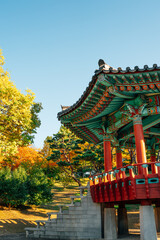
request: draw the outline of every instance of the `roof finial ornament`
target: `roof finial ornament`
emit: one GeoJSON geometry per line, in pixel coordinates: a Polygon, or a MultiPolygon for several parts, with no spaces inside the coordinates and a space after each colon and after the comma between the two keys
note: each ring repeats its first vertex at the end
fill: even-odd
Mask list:
{"type": "Polygon", "coordinates": [[[62,106],[61,104],[61,107],[62,111],[63,111],[69,108],[69,106],[62,106]]]}
{"type": "Polygon", "coordinates": [[[99,59],[98,63],[99,67],[99,68],[103,68],[107,70],[109,70],[111,68],[112,70],[112,67],[105,63],[103,59],[99,59]]]}
{"type": "Polygon", "coordinates": [[[98,63],[99,67],[103,67],[101,66],[105,65],[105,63],[103,59],[99,59],[98,63]]]}

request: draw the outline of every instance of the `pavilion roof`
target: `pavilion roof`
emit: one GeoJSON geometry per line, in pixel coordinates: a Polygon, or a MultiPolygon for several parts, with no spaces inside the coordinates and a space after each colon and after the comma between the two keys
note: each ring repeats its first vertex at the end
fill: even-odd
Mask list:
{"type": "MultiPolygon", "coordinates": [[[[89,85],[77,102],[70,107],[64,108],[64,110],[58,113],[58,118],[63,124],[74,132],[80,137],[87,141],[95,143],[100,143],[103,139],[103,131],[106,131],[106,133],[112,135],[113,141],[114,142],[118,140],[123,144],[125,143],[130,144],[134,144],[134,140],[132,136],[130,141],[125,139],[128,135],[129,130],[132,132],[133,125],[131,119],[129,106],[136,108],[143,106],[142,116],[145,124],[149,124],[153,118],[156,118],[156,124],[159,124],[160,113],[158,108],[155,110],[154,108],[159,106],[160,80],[160,68],[155,64],[150,68],[146,65],[141,69],[136,66],[134,69],[126,68],[126,70],[122,70],[121,68],[113,69],[102,60],[99,60],[99,69],[95,71],[95,73],[89,85]],[[149,109],[153,110],[153,114],[148,113],[149,109]],[[121,140],[123,132],[123,139],[121,140]]],[[[149,127],[145,129],[148,131],[149,127]]],[[[156,126],[154,125],[150,127],[156,126]]]]}

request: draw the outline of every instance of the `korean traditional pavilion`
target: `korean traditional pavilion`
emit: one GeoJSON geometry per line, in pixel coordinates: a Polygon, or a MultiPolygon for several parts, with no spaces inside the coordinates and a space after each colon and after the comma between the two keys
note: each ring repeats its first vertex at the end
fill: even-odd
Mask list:
{"type": "Polygon", "coordinates": [[[155,205],[156,224],[157,230],[160,228],[160,219],[159,215],[160,209],[160,162],[156,161],[156,152],[159,148],[160,140],[160,68],[155,64],[150,68],[146,65],[141,70],[137,65],[133,70],[128,67],[124,71],[120,68],[114,69],[108,65],[103,60],[99,60],[99,69],[95,73],[89,85],[78,101],[70,107],[66,107],[62,112],[58,113],[58,118],[62,123],[79,137],[93,144],[103,144],[104,148],[104,172],[90,177],[90,189],[93,202],[100,203],[106,208],[110,209],[114,208],[114,204],[119,205],[119,215],[121,215],[121,222],[126,222],[126,213],[125,204],[140,204],[141,239],[157,239],[156,234],[153,207],[155,205]],[[123,166],[121,149],[132,148],[136,149],[136,164],[123,166]],[[112,167],[111,146],[116,148],[116,158],[117,168],[113,170],[112,167]],[[148,161],[146,157],[146,151],[149,151],[151,156],[148,161]]]}

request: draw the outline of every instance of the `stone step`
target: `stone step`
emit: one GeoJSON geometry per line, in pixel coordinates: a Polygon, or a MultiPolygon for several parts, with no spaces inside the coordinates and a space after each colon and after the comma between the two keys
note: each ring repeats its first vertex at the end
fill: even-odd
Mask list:
{"type": "Polygon", "coordinates": [[[79,239],[99,239],[101,238],[97,235],[99,234],[90,233],[86,231],[87,232],[58,232],[54,233],[53,231],[48,231],[43,235],[40,236],[43,237],[44,237],[48,239],[50,238],[53,239],[72,239],[70,240],[79,239]]]}
{"type": "Polygon", "coordinates": [[[65,219],[61,220],[61,218],[59,221],[58,219],[56,223],[51,221],[46,222],[45,226],[48,227],[53,227],[53,228],[66,225],[66,226],[70,225],[69,226],[75,225],[74,226],[78,225],[76,226],[81,226],[82,224],[86,225],[90,224],[96,226],[94,225],[99,226],[100,219],[94,218],[96,219],[90,218],[79,218],[81,219],[77,218],[73,219],[67,218],[64,220],[65,219]]]}
{"type": "Polygon", "coordinates": [[[41,224],[45,224],[45,227],[51,226],[54,227],[58,226],[58,227],[62,225],[63,226],[67,224],[68,224],[68,226],[74,225],[76,224],[80,226],[82,223],[86,224],[90,221],[94,223],[98,222],[97,221],[96,214],[94,219],[93,216],[93,214],[89,219],[89,216],[85,217],[84,216],[84,215],[79,218],[75,217],[74,219],[69,217],[68,215],[68,218],[64,218],[63,220],[59,221],[57,220],[59,219],[52,219],[57,221],[47,220],[49,221],[45,220],[38,220],[36,221],[38,228],[41,227],[41,224]]]}
{"type": "Polygon", "coordinates": [[[60,205],[60,212],[48,212],[48,220],[37,220],[37,228],[26,228],[28,234],[34,236],[34,238],[46,239],[71,240],[83,240],[81,239],[89,240],[93,239],[95,240],[101,238],[101,222],[100,209],[100,205],[93,203],[91,198],[89,194],[86,196],[82,196],[82,193],[81,196],[70,196],[72,203],[64,206],[60,205]],[[81,202],[75,202],[74,199],[81,199],[81,202]],[[56,218],[52,218],[52,215],[56,215],[56,218]],[[66,211],[66,206],[68,208],[66,211]]]}
{"type": "MultiPolygon", "coordinates": [[[[72,237],[68,236],[67,236],[61,235],[63,236],[54,236],[54,239],[57,240],[55,239],[61,240],[59,239],[65,240],[63,239],[68,240],[91,240],[91,237],[86,236],[88,237],[83,236],[83,238],[81,238],[77,236],[72,237]]],[[[43,238],[39,238],[42,239],[47,240],[48,239],[52,239],[53,240],[53,236],[47,235],[45,235],[45,238],[41,237],[43,238]]],[[[100,240],[100,238],[98,237],[96,238],[93,239],[95,240],[100,240]]],[[[127,238],[126,240],[128,240],[127,238]]]]}
{"type": "Polygon", "coordinates": [[[67,219],[65,218],[76,219],[77,218],[75,214],[65,214],[61,213],[63,214],[57,214],[57,220],[60,219],[67,219]]]}
{"type": "Polygon", "coordinates": [[[45,228],[42,228],[40,229],[36,227],[37,228],[32,227],[28,227],[24,229],[27,231],[45,231],[45,228]]]}
{"type": "Polygon", "coordinates": [[[81,206],[77,206],[73,205],[75,206],[69,206],[69,210],[68,208],[69,212],[71,210],[78,210],[82,209],[83,210],[82,206],[80,205],[81,206]]]}
{"type": "Polygon", "coordinates": [[[55,228],[49,227],[49,226],[45,228],[46,233],[47,231],[60,232],[66,232],[64,233],[69,232],[87,232],[87,231],[92,233],[94,234],[98,231],[96,230],[100,228],[99,227],[95,228],[96,227],[92,228],[94,227],[87,227],[85,223],[85,225],[83,224],[78,226],[76,223],[75,225],[71,225],[67,227],[66,225],[60,226],[58,227],[57,225],[55,228]]]}
{"type": "Polygon", "coordinates": [[[36,233],[39,235],[44,234],[45,230],[46,229],[42,227],[40,228],[36,227],[38,228],[29,227],[27,228],[25,228],[26,234],[26,238],[27,238],[31,236],[35,236],[35,232],[36,233]]]}
{"type": "Polygon", "coordinates": [[[63,210],[62,214],[69,214],[69,210],[63,210]]]}
{"type": "Polygon", "coordinates": [[[75,201],[74,206],[81,206],[81,202],[76,202],[75,201]]]}

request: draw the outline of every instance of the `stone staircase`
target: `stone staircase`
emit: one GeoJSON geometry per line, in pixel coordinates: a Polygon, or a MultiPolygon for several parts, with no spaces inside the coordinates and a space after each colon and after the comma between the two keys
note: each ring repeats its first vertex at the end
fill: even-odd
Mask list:
{"type": "Polygon", "coordinates": [[[48,212],[48,221],[37,221],[37,228],[25,228],[26,232],[26,237],[29,238],[56,239],[70,239],[74,240],[85,239],[98,239],[102,238],[101,229],[101,211],[100,204],[93,203],[90,193],[90,188],[88,184],[87,187],[80,187],[80,197],[75,196],[71,196],[71,204],[67,206],[69,210],[63,210],[63,206],[60,206],[60,210],[58,214],[56,219],[52,219],[52,214],[56,215],[55,212],[48,212]],[[88,188],[87,196],[83,196],[82,192],[84,188],[88,188]],[[74,202],[74,198],[79,198],[82,200],[79,202],[74,202]]]}

